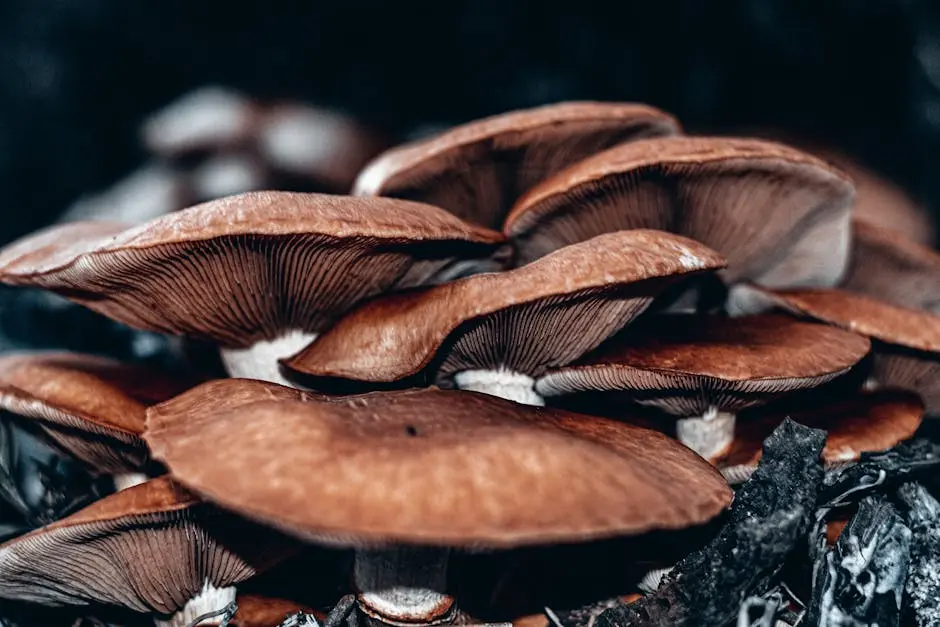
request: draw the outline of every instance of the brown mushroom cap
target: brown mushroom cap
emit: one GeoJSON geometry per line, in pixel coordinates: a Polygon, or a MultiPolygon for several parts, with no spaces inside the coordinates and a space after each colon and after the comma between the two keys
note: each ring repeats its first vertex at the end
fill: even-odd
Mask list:
{"type": "Polygon", "coordinates": [[[50,605],[114,604],[136,611],[167,615],[177,612],[209,582],[218,587],[230,586],[250,577],[294,549],[292,541],[205,504],[167,478],[158,478],[109,496],[68,517],[10,541],[0,547],[0,597],[50,605]]]}
{"type": "Polygon", "coordinates": [[[710,406],[729,413],[764,403],[789,392],[817,386],[845,372],[868,353],[871,344],[864,337],[825,325],[800,322],[782,315],[760,315],[735,318],[675,314],[652,317],[628,328],[624,334],[578,362],[548,373],[537,382],[536,390],[545,397],[587,391],[628,392],[632,401],[657,407],[671,414],[683,417],[702,415],[710,406]]]}
{"type": "Polygon", "coordinates": [[[174,421],[168,429],[149,431],[145,436],[155,453],[184,484],[226,507],[309,540],[357,546],[394,543],[458,546],[504,547],[551,542],[568,542],[668,528],[682,528],[709,520],[728,505],[732,493],[720,475],[690,451],[664,435],[619,422],[560,411],[529,407],[473,392],[426,389],[368,394],[327,403],[282,401],[258,402],[196,422],[174,421]]]}
{"type": "Polygon", "coordinates": [[[677,121],[666,113],[646,105],[594,102],[568,102],[501,114],[456,127],[437,136],[398,147],[384,153],[370,163],[359,175],[353,192],[360,195],[382,195],[424,201],[443,207],[466,220],[496,228],[517,198],[539,181],[592,154],[625,141],[646,137],[676,134],[680,129],[677,121]]]}
{"type": "Polygon", "coordinates": [[[504,232],[516,242],[520,262],[530,261],[559,248],[605,232],[637,228],[655,228],[686,235],[722,253],[729,262],[723,276],[728,283],[750,280],[769,286],[833,285],[840,277],[847,262],[852,184],[846,177],[814,157],[782,145],[751,139],[692,137],[667,137],[623,144],[578,163],[535,187],[519,200],[504,223],[504,232]]]}
{"type": "Polygon", "coordinates": [[[113,473],[140,471],[146,464],[150,456],[141,436],[145,428],[145,411],[147,406],[170,398],[188,388],[193,382],[171,377],[158,371],[95,356],[63,353],[33,353],[29,354],[8,354],[0,357],[0,408],[35,421],[55,444],[88,465],[96,472],[113,473]]]}
{"type": "MultiPolygon", "coordinates": [[[[785,413],[797,422],[810,427],[826,430],[828,434],[822,457],[825,464],[837,464],[858,460],[862,452],[885,450],[912,436],[922,422],[925,406],[916,394],[897,390],[866,392],[838,402],[794,411],[790,409],[785,413]]],[[[775,412],[767,412],[739,422],[729,453],[719,464],[723,467],[746,466],[756,467],[761,455],[763,442],[786,416],[775,412]]]]}
{"type": "Polygon", "coordinates": [[[855,219],[853,223],[853,248],[849,268],[839,286],[846,290],[864,294],[886,302],[909,308],[925,310],[940,314],[940,253],[911,241],[897,233],[855,219]]]}
{"type": "Polygon", "coordinates": [[[122,232],[114,225],[69,224],[13,244],[0,255],[0,281],[11,284],[44,287],[130,326],[217,342],[229,348],[244,348],[261,339],[272,339],[291,329],[314,332],[362,299],[388,289],[421,283],[455,260],[488,257],[503,240],[499,234],[463,223],[439,208],[399,200],[274,192],[254,192],[206,203],[122,232]]]}
{"type": "Polygon", "coordinates": [[[284,362],[291,369],[309,375],[378,383],[396,382],[416,375],[435,361],[437,380],[445,384],[450,375],[465,369],[506,367],[535,377],[548,368],[572,361],[607,338],[646,308],[654,297],[678,278],[722,267],[724,261],[711,250],[689,239],[658,231],[638,230],[608,234],[558,251],[534,263],[507,272],[478,275],[428,289],[391,295],[371,301],[352,312],[299,354],[284,362]]]}
{"type": "Polygon", "coordinates": [[[257,595],[241,594],[237,597],[238,608],[230,623],[231,627],[278,627],[288,616],[301,612],[314,615],[321,623],[325,616],[311,608],[286,599],[275,598],[257,595]]]}

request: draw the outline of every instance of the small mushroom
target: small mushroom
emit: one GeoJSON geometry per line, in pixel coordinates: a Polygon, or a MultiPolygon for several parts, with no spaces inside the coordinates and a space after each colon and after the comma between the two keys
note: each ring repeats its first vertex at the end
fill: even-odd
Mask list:
{"type": "Polygon", "coordinates": [[[694,137],[663,137],[623,144],[582,161],[537,185],[516,203],[505,222],[503,231],[516,243],[520,263],[526,263],[561,247],[610,231],[639,228],[663,229],[693,238],[726,256],[729,265],[722,275],[729,286],[746,280],[773,287],[834,285],[844,272],[849,250],[849,224],[853,187],[848,178],[814,157],[783,145],[750,139],[694,137]]]}
{"type": "Polygon", "coordinates": [[[865,296],[836,289],[759,291],[766,305],[776,306],[795,314],[831,324],[870,338],[872,342],[873,363],[868,387],[891,387],[914,391],[923,399],[928,415],[940,412],[940,316],[925,312],[896,306],[865,296]]]}
{"type": "Polygon", "coordinates": [[[379,386],[428,383],[478,391],[538,406],[544,403],[532,385],[545,370],[569,363],[602,342],[644,310],[655,296],[677,280],[719,268],[724,264],[718,255],[695,241],[659,231],[637,230],[607,234],[560,250],[532,264],[506,272],[472,276],[449,284],[378,298],[353,311],[302,352],[284,362],[290,370],[321,379],[312,383],[316,389],[331,379],[379,386]]]}
{"type": "Polygon", "coordinates": [[[32,353],[0,355],[0,408],[18,415],[40,428],[51,442],[88,466],[94,474],[113,474],[116,488],[121,489],[145,481],[150,454],[142,439],[146,418],[146,406],[177,396],[194,382],[172,377],[151,369],[96,356],[62,353],[32,353]]]}
{"type": "Polygon", "coordinates": [[[533,185],[587,156],[619,143],[645,137],[676,134],[680,129],[677,121],[666,113],[646,105],[592,102],[567,102],[501,114],[455,127],[439,135],[394,148],[377,157],[361,172],[354,186],[354,194],[391,196],[426,202],[445,208],[463,219],[498,229],[511,205],[533,185]]]}
{"type": "Polygon", "coordinates": [[[232,375],[280,381],[277,359],[299,351],[336,318],[361,300],[387,290],[431,282],[451,274],[499,264],[490,258],[504,241],[498,233],[466,224],[436,207],[399,200],[272,192],[256,192],[202,204],[130,229],[115,223],[78,223],[60,226],[20,240],[0,252],[0,281],[10,284],[43,287],[133,327],[214,342],[221,346],[223,360],[232,375]]]}
{"type": "Polygon", "coordinates": [[[294,541],[210,506],[167,478],[158,478],[114,494],[64,519],[0,545],[0,598],[57,606],[72,605],[108,604],[154,615],[156,625],[166,627],[188,627],[196,617],[224,609],[235,600],[235,585],[249,578],[295,550],[294,541]]]}
{"type": "Polygon", "coordinates": [[[442,389],[374,393],[326,402],[261,401],[195,420],[169,419],[144,435],[154,452],[181,482],[220,505],[309,541],[355,547],[354,579],[362,612],[389,625],[453,622],[460,615],[445,584],[449,548],[504,548],[537,544],[574,542],[696,525],[716,516],[729,504],[732,492],[718,472],[688,450],[663,435],[620,422],[516,404],[482,394],[442,389]]]}
{"type": "Polygon", "coordinates": [[[920,425],[924,414],[924,405],[917,395],[910,392],[888,389],[866,392],[840,401],[803,408],[791,407],[778,411],[767,411],[740,421],[729,451],[719,464],[723,473],[732,484],[742,482],[753,472],[761,455],[762,442],[788,416],[803,425],[827,431],[827,441],[821,457],[828,468],[859,460],[861,453],[886,450],[911,437],[920,425]]]}
{"type": "Polygon", "coordinates": [[[251,594],[239,594],[236,599],[237,609],[230,623],[230,627],[279,627],[289,616],[301,613],[313,616],[322,623],[325,616],[313,609],[289,600],[251,594]]]}
{"type": "Polygon", "coordinates": [[[839,285],[842,289],[863,294],[899,306],[925,310],[940,315],[940,253],[911,241],[893,231],[871,225],[856,218],[853,222],[853,242],[851,259],[845,276],[839,285]]]}
{"type": "Polygon", "coordinates": [[[582,392],[624,393],[629,401],[657,408],[679,419],[676,428],[678,439],[707,459],[714,460],[726,451],[734,436],[736,414],[746,408],[764,404],[791,392],[818,386],[846,372],[869,352],[870,346],[866,339],[830,326],[800,322],[781,315],[750,316],[738,318],[719,316],[664,315],[647,319],[627,329],[624,334],[578,362],[548,371],[536,384],[536,392],[546,397],[582,392]]]}

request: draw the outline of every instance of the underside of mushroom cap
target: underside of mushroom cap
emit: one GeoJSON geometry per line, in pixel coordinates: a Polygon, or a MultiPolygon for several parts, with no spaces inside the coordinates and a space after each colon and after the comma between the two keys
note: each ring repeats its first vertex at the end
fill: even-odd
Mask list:
{"type": "Polygon", "coordinates": [[[134,472],[143,469],[150,457],[141,436],[145,427],[145,406],[170,398],[188,388],[193,382],[140,366],[122,363],[102,357],[67,353],[25,353],[0,356],[0,408],[28,419],[41,428],[53,443],[86,464],[95,472],[108,473],[134,472]]]}
{"type": "Polygon", "coordinates": [[[295,549],[293,541],[212,507],[164,477],[115,493],[70,516],[0,546],[0,597],[51,605],[84,605],[103,603],[161,615],[172,615],[203,590],[207,582],[219,589],[247,579],[295,549]]]}
{"type": "Polygon", "coordinates": [[[354,187],[354,193],[361,195],[382,195],[423,201],[442,207],[471,222],[498,229],[511,204],[533,185],[583,158],[617,144],[639,138],[677,134],[680,129],[677,121],[666,113],[646,105],[596,102],[567,102],[501,114],[455,127],[435,137],[394,148],[376,158],[361,172],[354,187]]]}
{"type": "Polygon", "coordinates": [[[909,392],[885,389],[872,392],[863,392],[850,398],[822,405],[817,405],[800,410],[789,407],[784,415],[769,407],[767,411],[758,410],[738,422],[734,440],[728,455],[719,463],[722,468],[755,467],[761,456],[763,442],[787,416],[805,426],[827,430],[828,436],[822,455],[824,463],[832,465],[856,461],[862,452],[885,450],[912,436],[920,425],[924,415],[924,405],[917,395],[909,392]]]}
{"type": "Polygon", "coordinates": [[[98,232],[84,223],[60,226],[52,237],[48,232],[16,243],[1,254],[0,280],[10,284],[44,287],[130,326],[211,341],[229,348],[245,348],[261,340],[272,340],[291,330],[315,332],[362,299],[392,288],[406,287],[431,281],[450,265],[472,259],[487,259],[503,245],[500,234],[466,224],[439,208],[400,200],[273,192],[255,192],[205,203],[120,232],[111,224],[107,236],[84,237],[81,247],[73,241],[74,237],[98,232]]]}
{"type": "Polygon", "coordinates": [[[699,416],[711,408],[735,413],[745,408],[765,403],[783,394],[820,385],[847,371],[868,353],[871,344],[864,337],[825,325],[800,322],[782,315],[760,315],[737,318],[672,314],[649,317],[628,328],[625,332],[575,363],[547,373],[536,383],[536,390],[545,397],[582,392],[626,392],[630,401],[653,406],[680,417],[699,416]]]}
{"type": "Polygon", "coordinates": [[[839,286],[845,290],[864,294],[883,301],[904,307],[925,310],[940,315],[940,253],[911,241],[900,235],[879,227],[873,226],[859,219],[852,222],[853,230],[852,254],[846,274],[839,286]]]}
{"type": "Polygon", "coordinates": [[[314,377],[332,378],[371,383],[398,383],[424,373],[445,386],[455,372],[476,369],[506,369],[535,378],[547,368],[570,362],[597,345],[640,313],[659,293],[676,280],[722,267],[724,262],[716,253],[689,239],[658,231],[639,230],[607,234],[560,250],[532,264],[507,272],[472,276],[446,285],[374,299],[350,313],[301,353],[284,362],[291,370],[314,377]]]}
{"type": "Polygon", "coordinates": [[[731,493],[723,479],[701,459],[664,435],[619,422],[553,410],[531,408],[486,395],[463,391],[419,390],[367,394],[329,403],[278,401],[255,403],[196,422],[179,421],[170,429],[146,436],[155,453],[188,486],[225,507],[310,540],[357,546],[401,543],[446,546],[506,547],[553,542],[570,542],[670,528],[680,528],[707,521],[730,503],[731,493]]]}
{"type": "Polygon", "coordinates": [[[854,191],[849,179],[820,160],[784,145],[749,139],[694,137],[663,137],[624,144],[584,160],[536,186],[517,202],[504,224],[504,232],[516,242],[520,264],[530,261],[559,248],[609,231],[637,228],[655,228],[682,234],[707,245],[727,257],[728,267],[723,274],[728,283],[750,280],[772,287],[834,285],[843,273],[848,258],[850,209],[854,191]]]}

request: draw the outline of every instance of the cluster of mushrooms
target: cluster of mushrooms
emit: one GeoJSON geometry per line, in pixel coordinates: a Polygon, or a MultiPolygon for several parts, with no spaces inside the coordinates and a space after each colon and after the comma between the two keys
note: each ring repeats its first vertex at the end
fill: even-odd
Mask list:
{"type": "Polygon", "coordinates": [[[692,528],[722,516],[761,456],[761,442],[786,416],[829,431],[823,461],[832,467],[906,440],[940,403],[940,255],[900,233],[874,226],[853,213],[855,187],[847,174],[806,152],[760,139],[685,136],[673,116],[644,105],[576,102],[513,112],[470,123],[383,153],[361,170],[349,195],[261,191],[225,197],[137,224],[72,221],[26,237],[0,251],[0,282],[48,290],[126,325],[215,346],[228,377],[191,378],[87,355],[56,353],[11,354],[0,357],[0,406],[97,475],[113,477],[114,492],[88,507],[0,545],[0,599],[74,608],[77,616],[109,605],[145,614],[165,626],[304,624],[280,601],[238,596],[235,588],[318,545],[353,548],[350,591],[324,620],[332,627],[347,619],[388,626],[481,623],[447,587],[450,553],[567,544],[692,528]]]}

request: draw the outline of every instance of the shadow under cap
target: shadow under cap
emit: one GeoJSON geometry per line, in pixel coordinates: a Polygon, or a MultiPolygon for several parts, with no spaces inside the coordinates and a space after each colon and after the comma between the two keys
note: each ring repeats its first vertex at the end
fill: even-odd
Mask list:
{"type": "Polygon", "coordinates": [[[69,224],[16,242],[0,253],[0,281],[10,284],[43,287],[133,327],[211,341],[228,348],[246,348],[259,341],[275,339],[291,329],[314,333],[359,301],[386,290],[425,282],[457,260],[487,258],[503,245],[504,238],[496,232],[466,224],[439,208],[400,200],[275,192],[254,192],[205,203],[123,231],[115,225],[93,226],[86,223],[69,224]]]}
{"type": "Polygon", "coordinates": [[[497,228],[516,199],[535,184],[573,163],[616,144],[645,137],[676,134],[681,131],[678,122],[671,116],[650,106],[628,103],[567,102],[500,114],[460,125],[433,137],[396,147],[380,155],[364,168],[354,186],[354,194],[391,196],[423,201],[438,205],[469,221],[497,228]]]}
{"type": "Polygon", "coordinates": [[[398,543],[461,547],[507,547],[634,534],[653,529],[684,528],[713,518],[729,504],[732,494],[723,478],[712,467],[676,442],[660,434],[623,423],[554,410],[532,408],[485,395],[461,391],[421,390],[369,394],[329,403],[278,401],[254,403],[195,422],[175,421],[170,428],[145,436],[156,454],[184,484],[228,508],[308,540],[360,547],[398,543]]]}
{"type": "Polygon", "coordinates": [[[747,280],[773,286],[834,285],[842,275],[848,257],[850,209],[854,191],[851,180],[819,159],[783,145],[752,139],[693,137],[662,137],[624,144],[588,158],[534,187],[515,204],[504,225],[504,232],[515,242],[521,264],[560,248],[605,232],[638,228],[653,228],[676,232],[702,242],[725,256],[729,264],[722,277],[729,284],[747,280]]]}
{"type": "Polygon", "coordinates": [[[372,300],[345,316],[301,353],[283,362],[288,368],[304,375],[377,383],[391,383],[406,380],[431,367],[431,377],[443,385],[458,371],[506,368],[532,378],[551,368],[574,360],[621,328],[647,307],[651,300],[675,280],[724,267],[724,259],[706,247],[686,238],[658,231],[637,230],[607,234],[560,250],[529,265],[501,273],[478,275],[427,289],[395,294],[372,300]]]}

